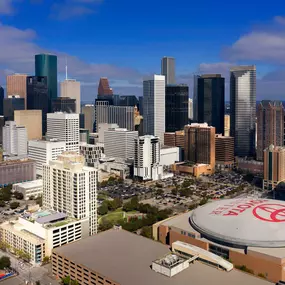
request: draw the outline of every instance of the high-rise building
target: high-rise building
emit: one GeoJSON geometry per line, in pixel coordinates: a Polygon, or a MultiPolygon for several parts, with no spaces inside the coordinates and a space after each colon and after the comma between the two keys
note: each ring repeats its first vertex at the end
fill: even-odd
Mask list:
{"type": "Polygon", "coordinates": [[[265,149],[264,152],[264,172],[263,189],[267,190],[271,190],[275,189],[277,185],[281,182],[285,180],[285,148],[283,147],[271,145],[265,149]]]}
{"type": "Polygon", "coordinates": [[[163,168],[160,164],[160,144],[158,136],[145,135],[147,136],[142,136],[137,138],[134,142],[135,148],[134,173],[134,177],[143,180],[160,180],[163,176],[163,168]]]}
{"type": "Polygon", "coordinates": [[[0,116],[0,146],[2,145],[3,141],[3,128],[5,124],[5,120],[4,116],[0,116]]]}
{"type": "Polygon", "coordinates": [[[144,97],[143,101],[144,119],[143,124],[144,133],[148,135],[152,135],[160,137],[160,141],[163,145],[164,134],[165,130],[165,75],[153,75],[153,76],[144,80],[143,85],[143,97],[144,97]]]}
{"type": "Polygon", "coordinates": [[[25,110],[25,99],[20,97],[19,95],[9,95],[8,98],[4,98],[3,103],[3,111],[5,119],[5,121],[14,121],[14,111],[17,110],[25,110]]]}
{"type": "Polygon", "coordinates": [[[198,122],[198,79],[201,77],[198,75],[194,75],[193,78],[193,120],[194,122],[198,122]]]}
{"type": "Polygon", "coordinates": [[[98,91],[98,95],[102,96],[109,95],[113,95],[113,91],[111,87],[110,89],[108,78],[104,77],[101,77],[99,82],[98,91]]]}
{"type": "Polygon", "coordinates": [[[273,101],[265,100],[258,103],[257,118],[257,160],[263,161],[263,153],[264,149],[268,147],[272,144],[276,146],[283,146],[284,128],[284,110],[283,105],[281,101],[273,101]]]}
{"type": "Polygon", "coordinates": [[[4,94],[4,90],[2,86],[0,86],[0,116],[4,115],[3,114],[3,108],[4,94]]]}
{"type": "Polygon", "coordinates": [[[116,158],[127,159],[134,158],[135,154],[134,140],[138,138],[138,132],[136,131],[129,131],[126,129],[120,128],[116,128],[118,129],[110,129],[105,131],[104,134],[104,152],[107,157],[112,157],[116,158]]]}
{"type": "Polygon", "coordinates": [[[80,131],[80,143],[89,143],[89,130],[81,128],[80,127],[79,133],[80,131]]]}
{"type": "Polygon", "coordinates": [[[85,161],[83,156],[73,152],[67,152],[60,155],[55,161],[51,161],[43,166],[43,208],[52,209],[56,211],[66,213],[67,215],[77,219],[89,218],[89,235],[97,234],[97,191],[98,171],[96,168],[84,166],[85,161]]]}
{"type": "Polygon", "coordinates": [[[66,143],[66,151],[72,151],[79,152],[79,143],[80,139],[79,134],[79,114],[56,113],[48,113],[47,116],[47,135],[46,135],[48,139],[56,139],[62,141],[66,143]]]}
{"type": "Polygon", "coordinates": [[[225,125],[224,134],[226,136],[230,136],[230,115],[225,115],[224,118],[224,127],[225,125]]]}
{"type": "Polygon", "coordinates": [[[239,66],[231,68],[230,87],[230,135],[235,138],[235,155],[242,157],[246,156],[251,157],[255,155],[255,131],[256,109],[256,66],[239,66]]]}
{"type": "Polygon", "coordinates": [[[230,169],[233,167],[234,163],[234,139],[233,137],[225,136],[220,135],[222,134],[217,134],[215,137],[215,159],[216,167],[222,169],[230,169]]]}
{"type": "Polygon", "coordinates": [[[93,104],[87,104],[82,107],[82,113],[84,114],[85,120],[85,124],[84,128],[89,130],[89,132],[93,132],[94,131],[95,113],[95,108],[93,104]]]}
{"type": "Polygon", "coordinates": [[[115,129],[120,127],[118,126],[120,125],[116,124],[100,123],[98,127],[97,134],[98,132],[98,142],[102,144],[104,144],[104,135],[105,131],[109,130],[110,129],[115,129]]]}
{"type": "Polygon", "coordinates": [[[85,165],[91,167],[97,167],[99,163],[99,161],[102,156],[104,149],[105,148],[101,145],[97,145],[82,143],[80,143],[80,154],[84,156],[85,160],[85,165]]]}
{"type": "Polygon", "coordinates": [[[144,116],[143,115],[143,96],[140,96],[139,99],[139,109],[140,115],[144,116]]]}
{"type": "Polygon", "coordinates": [[[49,100],[48,108],[48,112],[51,112],[51,105],[52,99],[58,98],[57,93],[57,83],[58,85],[57,78],[57,56],[49,54],[37,54],[39,55],[35,55],[35,75],[39,77],[45,76],[47,79],[48,96],[49,100]]]}
{"type": "Polygon", "coordinates": [[[184,126],[188,124],[188,99],[189,101],[188,85],[183,84],[175,85],[166,85],[165,92],[165,132],[174,132],[180,130],[184,128],[184,126]]]}
{"type": "Polygon", "coordinates": [[[52,100],[52,112],[56,112],[71,113],[76,113],[76,101],[77,100],[66,97],[59,97],[57,98],[52,100]]]}
{"type": "Polygon", "coordinates": [[[8,75],[6,79],[7,81],[7,87],[6,92],[7,90],[7,96],[12,95],[19,95],[21,99],[22,98],[23,98],[25,102],[25,109],[27,105],[26,95],[27,95],[26,81],[27,75],[25,74],[14,74],[12,75],[8,75]]]}
{"type": "Polygon", "coordinates": [[[20,126],[24,126],[26,128],[28,140],[37,140],[42,139],[42,111],[40,110],[17,110],[14,112],[14,116],[16,124],[20,126]]]}
{"type": "Polygon", "coordinates": [[[75,81],[77,80],[69,79],[68,79],[60,83],[60,96],[62,97],[66,97],[77,100],[76,101],[76,108],[75,113],[78,113],[78,115],[81,111],[81,93],[80,82],[75,81]]]}
{"type": "Polygon", "coordinates": [[[211,74],[207,75],[203,75],[198,78],[198,123],[202,123],[206,122],[207,124],[216,128],[216,132],[220,134],[224,134],[224,119],[225,97],[225,79],[219,74],[211,74]]]}
{"type": "Polygon", "coordinates": [[[193,123],[195,124],[188,125],[184,127],[185,135],[185,159],[194,164],[198,163],[211,165],[213,170],[215,166],[215,127],[210,126],[206,123],[201,124],[193,123]]]}
{"type": "Polygon", "coordinates": [[[41,140],[30,140],[28,143],[28,157],[36,162],[36,174],[40,176],[44,175],[43,174],[43,165],[48,163],[49,161],[56,160],[58,156],[59,155],[66,151],[66,143],[62,141],[59,141],[54,139],[54,140],[47,141],[41,140]]]}
{"type": "Polygon", "coordinates": [[[175,74],[175,58],[171,57],[163,57],[161,60],[161,74],[165,76],[165,83],[166,85],[170,84],[174,84],[176,83],[175,74]]]}
{"type": "Polygon", "coordinates": [[[3,129],[3,145],[4,153],[9,156],[26,156],[27,154],[27,131],[25,127],[23,126],[17,126],[15,121],[7,121],[4,126],[3,129]]]}
{"type": "Polygon", "coordinates": [[[49,97],[48,92],[47,77],[45,76],[31,76],[27,77],[27,109],[30,110],[41,110],[42,112],[42,134],[44,135],[46,134],[47,124],[47,114],[49,111],[49,97]]]}
{"type": "Polygon", "coordinates": [[[193,120],[193,99],[189,98],[188,101],[188,118],[189,120],[193,120]]]}
{"type": "Polygon", "coordinates": [[[124,106],[128,106],[133,107],[137,106],[139,102],[136,96],[134,95],[119,95],[118,94],[119,98],[118,102],[115,103],[118,103],[113,105],[124,106]]]}

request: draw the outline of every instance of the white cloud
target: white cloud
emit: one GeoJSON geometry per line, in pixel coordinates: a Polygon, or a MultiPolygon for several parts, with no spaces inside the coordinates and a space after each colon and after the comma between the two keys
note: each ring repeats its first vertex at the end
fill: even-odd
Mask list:
{"type": "Polygon", "coordinates": [[[1,14],[6,15],[8,15],[13,14],[14,10],[12,4],[12,0],[0,0],[0,16],[1,14]]]}

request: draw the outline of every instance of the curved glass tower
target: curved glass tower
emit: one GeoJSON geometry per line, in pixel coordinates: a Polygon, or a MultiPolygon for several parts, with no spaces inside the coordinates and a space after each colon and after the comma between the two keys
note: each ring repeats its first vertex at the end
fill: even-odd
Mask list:
{"type": "Polygon", "coordinates": [[[47,82],[49,101],[49,112],[51,112],[51,105],[52,99],[58,98],[57,97],[57,56],[49,54],[37,54],[39,55],[35,55],[35,75],[38,76],[46,76],[47,78],[47,82]]]}

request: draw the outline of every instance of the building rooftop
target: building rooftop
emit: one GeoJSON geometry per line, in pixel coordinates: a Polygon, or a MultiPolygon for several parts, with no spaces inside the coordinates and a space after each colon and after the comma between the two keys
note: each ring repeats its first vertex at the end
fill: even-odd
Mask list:
{"type": "Polygon", "coordinates": [[[252,285],[269,285],[271,283],[238,271],[225,272],[199,262],[196,262],[180,273],[171,278],[167,277],[152,270],[151,267],[152,262],[170,253],[169,248],[165,245],[123,230],[112,229],[67,245],[54,249],[54,252],[78,264],[80,264],[94,271],[103,275],[114,282],[124,285],[143,285],[147,284],[182,285],[193,284],[197,285],[212,284],[226,284],[237,285],[241,284],[252,285]]]}
{"type": "Polygon", "coordinates": [[[41,179],[36,179],[38,180],[29,181],[15,184],[12,186],[18,186],[22,188],[27,189],[35,187],[39,187],[43,185],[43,180],[41,179]]]}
{"type": "Polygon", "coordinates": [[[24,159],[19,159],[9,160],[1,162],[0,161],[0,166],[10,165],[15,164],[24,163],[31,162],[35,162],[34,160],[27,158],[22,158],[24,159]]]}

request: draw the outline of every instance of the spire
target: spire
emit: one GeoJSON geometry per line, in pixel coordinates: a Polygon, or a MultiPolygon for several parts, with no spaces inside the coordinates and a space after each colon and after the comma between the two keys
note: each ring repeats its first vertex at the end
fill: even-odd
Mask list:
{"type": "Polygon", "coordinates": [[[67,58],[65,58],[66,62],[66,80],[68,80],[68,71],[67,62],[67,58]]]}

